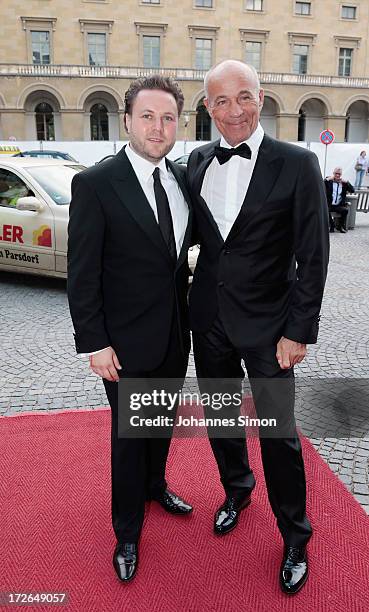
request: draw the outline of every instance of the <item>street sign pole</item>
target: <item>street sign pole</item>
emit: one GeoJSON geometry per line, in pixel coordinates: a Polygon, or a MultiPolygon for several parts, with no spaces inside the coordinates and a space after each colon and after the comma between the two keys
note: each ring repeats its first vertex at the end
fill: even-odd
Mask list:
{"type": "Polygon", "coordinates": [[[320,133],[320,140],[325,146],[324,170],[324,179],[326,176],[327,154],[327,151],[328,145],[333,143],[334,141],[334,133],[330,130],[326,129],[320,133]]]}
{"type": "Polygon", "coordinates": [[[325,144],[325,152],[324,165],[324,169],[323,178],[327,177],[326,176],[326,172],[327,158],[327,154],[328,144],[325,144]]]}

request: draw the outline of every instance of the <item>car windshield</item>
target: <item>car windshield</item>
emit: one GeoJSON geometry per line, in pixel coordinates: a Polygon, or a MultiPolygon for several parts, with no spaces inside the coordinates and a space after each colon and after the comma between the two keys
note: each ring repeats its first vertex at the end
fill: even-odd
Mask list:
{"type": "Polygon", "coordinates": [[[56,165],[54,166],[43,166],[27,167],[27,172],[34,178],[53,200],[58,205],[69,205],[71,200],[71,182],[74,175],[85,168],[83,165],[56,165]]]}

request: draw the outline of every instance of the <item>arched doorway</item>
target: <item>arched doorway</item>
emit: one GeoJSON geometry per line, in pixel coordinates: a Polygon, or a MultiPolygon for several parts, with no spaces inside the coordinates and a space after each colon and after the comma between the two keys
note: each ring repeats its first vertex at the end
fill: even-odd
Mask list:
{"type": "Polygon", "coordinates": [[[365,101],[357,101],[349,106],[346,115],[345,138],[346,142],[357,142],[359,143],[368,142],[369,104],[365,101]]]}
{"type": "Polygon", "coordinates": [[[90,110],[90,136],[91,140],[109,140],[109,131],[108,112],[106,106],[100,103],[97,103],[92,106],[90,110]]]}
{"type": "Polygon", "coordinates": [[[26,120],[26,135],[28,140],[51,141],[58,140],[62,140],[62,129],[60,107],[58,100],[53,94],[47,91],[40,90],[31,93],[26,99],[24,107],[26,120]]]}
{"type": "Polygon", "coordinates": [[[120,140],[119,129],[119,124],[118,103],[112,94],[104,91],[99,91],[90,94],[86,99],[84,105],[85,116],[84,133],[85,140],[120,140]]]}
{"type": "Polygon", "coordinates": [[[55,140],[55,133],[54,114],[53,109],[49,103],[45,102],[40,102],[35,108],[36,128],[37,140],[44,141],[55,140]]]}
{"type": "Polygon", "coordinates": [[[263,106],[260,117],[260,122],[266,134],[276,139],[277,133],[277,117],[279,110],[277,103],[271,97],[265,96],[263,106]]]}
{"type": "Polygon", "coordinates": [[[196,111],[196,141],[206,141],[211,140],[211,126],[212,122],[210,117],[204,105],[203,100],[202,100],[197,104],[196,111]]]}
{"type": "Polygon", "coordinates": [[[320,99],[312,98],[303,103],[299,111],[298,136],[298,141],[305,141],[309,142],[314,141],[319,141],[319,136],[325,127],[325,117],[327,114],[327,109],[324,103],[320,99]]]}

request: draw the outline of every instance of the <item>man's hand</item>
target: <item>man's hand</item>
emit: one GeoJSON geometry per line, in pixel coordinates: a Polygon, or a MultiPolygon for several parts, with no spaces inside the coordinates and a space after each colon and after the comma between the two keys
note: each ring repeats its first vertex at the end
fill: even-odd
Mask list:
{"type": "Polygon", "coordinates": [[[305,357],[307,352],[306,344],[302,344],[288,339],[283,336],[279,341],[277,345],[277,350],[276,355],[279,365],[281,369],[287,369],[292,367],[298,363],[301,363],[305,357]]]}
{"type": "Polygon", "coordinates": [[[89,357],[90,362],[90,366],[94,373],[109,381],[114,382],[112,381],[119,382],[119,376],[117,370],[122,369],[116,354],[114,350],[110,347],[107,348],[89,357]]]}

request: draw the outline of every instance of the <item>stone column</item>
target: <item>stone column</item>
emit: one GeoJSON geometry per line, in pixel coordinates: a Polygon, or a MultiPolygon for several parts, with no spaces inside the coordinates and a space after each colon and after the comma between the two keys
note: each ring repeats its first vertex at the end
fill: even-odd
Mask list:
{"type": "Polygon", "coordinates": [[[345,136],[346,116],[333,115],[329,115],[325,118],[326,120],[326,127],[334,132],[335,138],[335,142],[345,142],[345,136]]]}
{"type": "Polygon", "coordinates": [[[299,115],[292,113],[280,113],[276,115],[277,121],[277,129],[276,134],[278,139],[284,141],[296,142],[298,138],[298,125],[299,115]]]}

